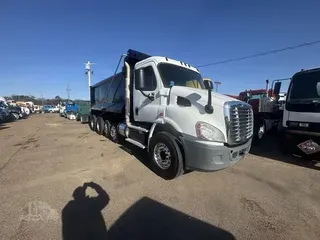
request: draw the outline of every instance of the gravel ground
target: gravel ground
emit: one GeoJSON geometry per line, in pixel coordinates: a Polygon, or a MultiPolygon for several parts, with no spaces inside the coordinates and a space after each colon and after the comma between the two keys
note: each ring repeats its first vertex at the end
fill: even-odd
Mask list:
{"type": "Polygon", "coordinates": [[[285,158],[277,153],[273,141],[263,143],[259,146],[254,146],[251,154],[234,166],[224,170],[212,173],[191,172],[171,181],[164,181],[150,170],[142,152],[115,144],[89,130],[87,125],[61,118],[57,114],[33,115],[28,119],[0,126],[0,239],[81,239],[80,235],[89,239],[300,239],[320,239],[320,167],[314,162],[306,162],[300,159],[285,158]],[[89,182],[86,192],[91,198],[83,197],[83,184],[89,182]]]}

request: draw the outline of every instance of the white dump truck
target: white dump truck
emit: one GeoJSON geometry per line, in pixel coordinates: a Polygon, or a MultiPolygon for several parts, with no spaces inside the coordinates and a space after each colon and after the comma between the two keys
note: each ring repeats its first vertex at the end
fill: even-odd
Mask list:
{"type": "Polygon", "coordinates": [[[291,79],[291,81],[286,98],[283,116],[283,127],[281,143],[282,149],[286,152],[293,153],[298,155],[313,158],[311,159],[320,161],[320,68],[313,68],[315,69],[302,70],[294,75],[291,79]]]}
{"type": "Polygon", "coordinates": [[[99,134],[103,134],[117,142],[121,139],[148,151],[151,165],[156,173],[166,179],[172,179],[179,176],[186,170],[213,171],[222,169],[234,164],[244,157],[250,151],[253,131],[253,115],[251,106],[241,101],[213,92],[211,81],[203,81],[199,70],[182,61],[178,61],[165,57],[151,56],[131,49],[120,58],[119,65],[124,58],[122,70],[118,73],[96,84],[91,87],[91,107],[89,119],[89,127],[99,134]]]}

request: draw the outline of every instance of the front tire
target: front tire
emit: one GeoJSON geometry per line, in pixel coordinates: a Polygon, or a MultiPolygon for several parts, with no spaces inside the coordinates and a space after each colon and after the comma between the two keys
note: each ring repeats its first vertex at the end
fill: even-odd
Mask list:
{"type": "Polygon", "coordinates": [[[262,119],[261,119],[257,121],[255,125],[255,136],[256,140],[261,141],[264,137],[266,132],[266,128],[265,121],[262,119]]]}
{"type": "Polygon", "coordinates": [[[183,174],[184,170],[183,165],[183,156],[181,151],[178,145],[177,140],[174,136],[169,133],[165,132],[159,132],[153,136],[150,142],[149,154],[151,161],[151,166],[155,173],[161,177],[168,180],[176,178],[183,174]]]}

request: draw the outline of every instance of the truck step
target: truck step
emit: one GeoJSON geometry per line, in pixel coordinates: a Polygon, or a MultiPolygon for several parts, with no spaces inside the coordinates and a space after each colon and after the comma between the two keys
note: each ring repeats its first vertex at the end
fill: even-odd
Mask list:
{"type": "Polygon", "coordinates": [[[139,127],[141,126],[132,125],[128,125],[129,130],[130,128],[143,132],[147,133],[148,131],[149,133],[149,130],[145,128],[139,127]]]}
{"type": "Polygon", "coordinates": [[[128,138],[124,139],[128,142],[130,142],[130,143],[143,149],[144,149],[147,147],[145,146],[141,143],[132,139],[128,138]]]}

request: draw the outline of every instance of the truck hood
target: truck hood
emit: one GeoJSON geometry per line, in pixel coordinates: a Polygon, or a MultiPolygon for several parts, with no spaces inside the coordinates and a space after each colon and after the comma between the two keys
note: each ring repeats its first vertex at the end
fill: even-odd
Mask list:
{"type": "MultiPolygon", "coordinates": [[[[171,94],[182,97],[186,98],[192,102],[197,102],[206,105],[208,101],[208,90],[204,89],[191,88],[189,87],[174,86],[171,90],[171,94]]],[[[225,102],[230,101],[238,101],[238,100],[212,91],[212,105],[214,106],[218,106],[222,107],[223,106],[225,102]]]]}

